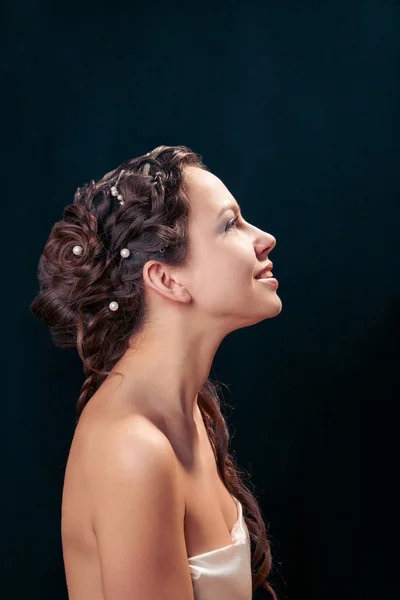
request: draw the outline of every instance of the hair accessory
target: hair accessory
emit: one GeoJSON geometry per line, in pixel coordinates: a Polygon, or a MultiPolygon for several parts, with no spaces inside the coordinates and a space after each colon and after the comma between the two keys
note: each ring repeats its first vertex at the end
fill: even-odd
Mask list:
{"type": "Polygon", "coordinates": [[[77,245],[73,247],[73,253],[78,256],[81,256],[83,252],[83,247],[78,245],[77,245]]]}
{"type": "Polygon", "coordinates": [[[115,301],[111,301],[109,304],[109,309],[113,311],[117,311],[119,307],[118,303],[115,301]]]}
{"type": "Polygon", "coordinates": [[[111,195],[118,198],[117,199],[121,205],[125,204],[124,203],[123,196],[118,192],[118,188],[117,187],[121,177],[125,170],[121,170],[118,176],[116,183],[110,189],[111,195]]]}
{"type": "Polygon", "coordinates": [[[120,254],[122,258],[126,258],[130,256],[130,250],[127,248],[123,248],[122,250],[121,248],[120,254]]]}

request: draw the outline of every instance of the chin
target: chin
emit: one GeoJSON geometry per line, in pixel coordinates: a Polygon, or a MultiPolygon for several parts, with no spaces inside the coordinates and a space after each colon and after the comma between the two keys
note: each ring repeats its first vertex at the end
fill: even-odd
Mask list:
{"type": "Polygon", "coordinates": [[[266,306],[265,304],[261,312],[258,306],[257,312],[252,315],[247,314],[236,328],[237,329],[250,326],[255,325],[267,319],[271,319],[279,315],[282,309],[282,301],[277,295],[274,302],[270,301],[266,306]]]}
{"type": "Polygon", "coordinates": [[[278,297],[280,296],[276,296],[277,301],[275,304],[277,305],[274,307],[276,310],[273,316],[275,316],[279,315],[282,309],[282,300],[278,297]]]}
{"type": "Polygon", "coordinates": [[[282,302],[280,298],[276,295],[274,301],[270,301],[265,307],[264,313],[262,319],[260,320],[271,318],[273,318],[279,315],[282,310],[282,302]]]}

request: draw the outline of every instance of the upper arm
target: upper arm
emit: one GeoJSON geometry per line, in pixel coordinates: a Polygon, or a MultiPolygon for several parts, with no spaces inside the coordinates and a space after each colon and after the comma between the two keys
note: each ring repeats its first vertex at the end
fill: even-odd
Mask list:
{"type": "Polygon", "coordinates": [[[101,450],[101,458],[94,482],[93,495],[94,532],[96,536],[100,563],[104,600],[193,600],[193,591],[187,558],[184,534],[184,501],[179,489],[175,457],[168,441],[161,433],[137,423],[133,426],[120,425],[107,437],[101,450]]]}

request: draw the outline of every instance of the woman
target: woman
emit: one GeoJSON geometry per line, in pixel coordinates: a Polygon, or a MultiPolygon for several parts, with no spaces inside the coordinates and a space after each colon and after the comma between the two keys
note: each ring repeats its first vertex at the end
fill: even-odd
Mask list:
{"type": "Polygon", "coordinates": [[[271,567],[270,545],[257,501],[243,481],[239,466],[228,452],[229,433],[221,411],[217,385],[208,378],[215,353],[227,333],[278,315],[283,305],[276,292],[277,282],[271,277],[269,254],[276,244],[275,238],[247,222],[227,187],[203,165],[201,157],[184,146],[160,146],[145,155],[127,161],[100,179],[77,189],[73,204],[66,206],[62,220],[54,225],[39,262],[40,293],[31,304],[31,310],[49,324],[55,343],[63,347],[77,346],[87,376],[77,403],[78,418],[66,468],[62,502],[62,544],[69,600],[226,600],[250,600],[253,591],[262,584],[276,600],[275,593],[267,580],[271,567]]]}

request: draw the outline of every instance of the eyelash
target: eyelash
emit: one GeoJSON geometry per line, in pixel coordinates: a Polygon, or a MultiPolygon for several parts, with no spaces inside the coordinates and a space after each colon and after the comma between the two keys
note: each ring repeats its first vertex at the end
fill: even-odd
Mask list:
{"type": "Polygon", "coordinates": [[[225,231],[227,231],[235,224],[239,217],[240,216],[238,216],[231,220],[230,220],[226,226],[225,231]]]}

